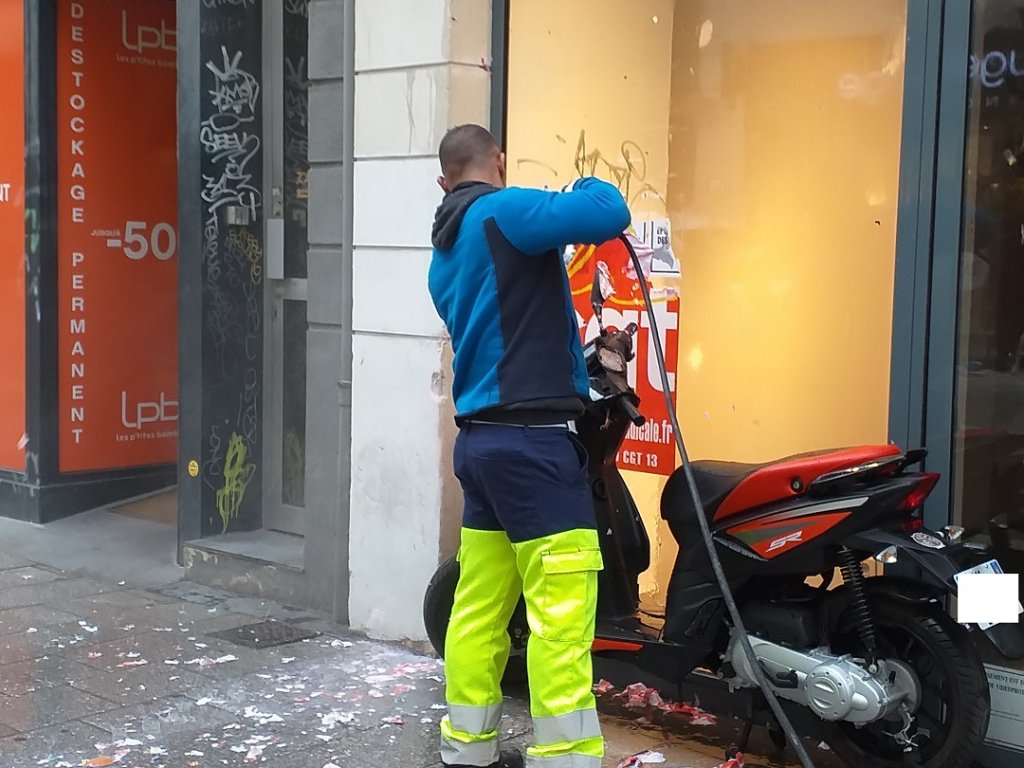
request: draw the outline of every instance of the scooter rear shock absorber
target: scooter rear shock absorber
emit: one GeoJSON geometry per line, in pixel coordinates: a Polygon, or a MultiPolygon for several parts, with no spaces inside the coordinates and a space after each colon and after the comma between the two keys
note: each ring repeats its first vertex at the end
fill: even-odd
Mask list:
{"type": "Polygon", "coordinates": [[[854,553],[847,546],[840,549],[840,568],[844,581],[852,591],[853,597],[850,607],[856,630],[868,656],[867,661],[872,665],[876,663],[878,651],[877,642],[873,623],[868,606],[864,584],[864,576],[862,564],[858,561],[854,553]]]}

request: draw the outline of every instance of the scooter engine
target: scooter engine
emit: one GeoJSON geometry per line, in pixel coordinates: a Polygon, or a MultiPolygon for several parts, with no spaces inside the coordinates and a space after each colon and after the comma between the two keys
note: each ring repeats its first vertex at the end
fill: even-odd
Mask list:
{"type": "MultiPolygon", "coordinates": [[[[920,698],[920,685],[911,667],[899,661],[881,660],[876,663],[877,671],[869,671],[849,656],[835,656],[822,649],[798,650],[767,641],[751,635],[749,639],[767,677],[774,687],[776,695],[807,707],[825,721],[845,721],[861,725],[871,723],[891,715],[904,703],[908,712],[915,712],[920,698]]],[[[725,655],[725,669],[731,668],[734,674],[724,680],[733,688],[757,687],[756,680],[738,639],[733,635],[725,655]]]]}

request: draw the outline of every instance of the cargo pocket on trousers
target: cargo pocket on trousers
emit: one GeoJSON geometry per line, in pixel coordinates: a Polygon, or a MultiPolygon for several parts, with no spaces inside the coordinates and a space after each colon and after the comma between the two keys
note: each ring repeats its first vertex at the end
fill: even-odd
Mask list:
{"type": "Polygon", "coordinates": [[[587,548],[568,551],[555,551],[541,555],[544,583],[541,591],[540,614],[537,618],[540,630],[538,634],[545,639],[564,642],[588,642],[593,640],[595,627],[597,596],[597,573],[603,569],[603,559],[599,548],[587,548]]]}

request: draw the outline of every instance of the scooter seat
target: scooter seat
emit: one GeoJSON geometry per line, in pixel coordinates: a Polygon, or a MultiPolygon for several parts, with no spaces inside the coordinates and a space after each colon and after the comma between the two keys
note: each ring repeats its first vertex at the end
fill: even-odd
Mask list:
{"type": "MultiPolygon", "coordinates": [[[[801,494],[808,484],[821,475],[844,468],[899,455],[901,449],[891,445],[874,445],[834,450],[816,451],[762,464],[744,464],[714,461],[699,461],[692,464],[694,476],[705,513],[716,520],[801,494]]],[[[694,508],[684,473],[680,467],[670,477],[662,496],[662,516],[669,523],[693,520],[694,508]]]]}
{"type": "MultiPolygon", "coordinates": [[[[698,491],[706,513],[711,516],[725,499],[742,481],[768,464],[751,464],[717,461],[698,461],[691,464],[698,491]]],[[[678,469],[670,478],[666,485],[662,498],[662,517],[669,521],[681,518],[691,519],[694,511],[691,497],[684,473],[678,469]]]]}

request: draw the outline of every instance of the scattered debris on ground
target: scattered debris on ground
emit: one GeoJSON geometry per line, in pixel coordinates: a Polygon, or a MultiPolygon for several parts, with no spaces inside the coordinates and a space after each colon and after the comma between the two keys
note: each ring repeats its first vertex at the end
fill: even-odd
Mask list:
{"type": "MultiPolygon", "coordinates": [[[[646,751],[631,756],[622,761],[618,764],[617,768],[643,768],[643,766],[658,765],[666,764],[667,761],[665,755],[660,752],[652,751],[646,751]]],[[[745,768],[743,753],[738,753],[733,757],[729,758],[724,762],[715,767],[717,768],[745,768]]],[[[686,766],[678,766],[672,765],[665,768],[689,768],[686,766]]]]}
{"type": "Polygon", "coordinates": [[[642,713],[638,720],[653,722],[651,715],[655,712],[671,715],[682,715],[690,726],[714,726],[718,722],[714,715],[701,709],[699,705],[675,702],[664,699],[658,691],[641,683],[635,683],[618,692],[614,685],[605,680],[600,680],[594,687],[594,692],[598,697],[606,700],[609,698],[620,703],[630,712],[642,713]]]}
{"type": "MultiPolygon", "coordinates": [[[[54,571],[45,596],[31,605],[0,605],[0,765],[48,768],[333,768],[360,765],[408,765],[414,768],[437,764],[437,726],[445,711],[442,661],[350,635],[325,619],[303,611],[183,583],[155,593],[101,584],[54,571]],[[267,631],[274,641],[285,635],[315,635],[283,645],[252,647],[229,642],[230,632],[255,622],[291,621],[305,632],[267,631]]],[[[657,722],[669,733],[699,733],[705,746],[720,739],[713,716],[694,704],[667,701],[657,690],[637,683],[620,690],[605,680],[596,685],[609,747],[608,766],[617,766],[639,727],[657,722]]],[[[710,763],[678,739],[665,747],[643,736],[650,749],[622,761],[622,768],[687,768],[710,763]]],[[[527,698],[521,691],[506,699],[500,731],[507,746],[526,748],[531,730],[527,698]]],[[[744,768],[742,759],[722,764],[719,768],[744,768]]]]}

